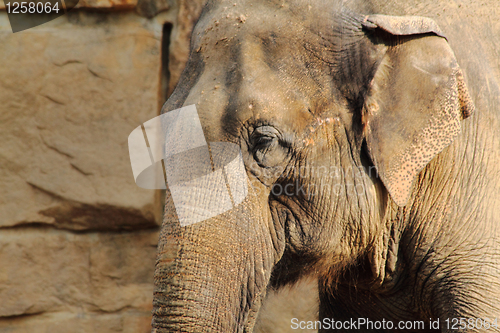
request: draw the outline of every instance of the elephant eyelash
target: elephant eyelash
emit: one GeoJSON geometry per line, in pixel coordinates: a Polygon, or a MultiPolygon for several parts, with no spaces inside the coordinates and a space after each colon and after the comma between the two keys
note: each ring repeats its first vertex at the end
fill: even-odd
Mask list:
{"type": "Polygon", "coordinates": [[[257,150],[261,150],[270,146],[280,136],[280,132],[272,126],[265,125],[259,127],[255,129],[251,136],[254,149],[257,150]]]}
{"type": "MultiPolygon", "coordinates": [[[[265,152],[279,144],[282,147],[286,149],[293,149],[294,143],[295,138],[291,135],[284,134],[280,132],[280,131],[273,127],[269,126],[272,130],[267,129],[263,131],[259,130],[254,131],[252,138],[252,144],[254,151],[263,151],[265,152]]],[[[268,126],[262,126],[267,128],[268,126]]]]}
{"type": "Polygon", "coordinates": [[[259,136],[256,140],[255,138],[254,147],[257,150],[261,150],[261,149],[269,147],[273,142],[277,138],[272,136],[262,135],[264,136],[259,136]]]}

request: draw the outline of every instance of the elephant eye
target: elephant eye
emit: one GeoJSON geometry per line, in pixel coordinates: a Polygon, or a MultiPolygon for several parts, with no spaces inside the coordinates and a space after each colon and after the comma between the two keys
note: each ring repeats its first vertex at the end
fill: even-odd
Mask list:
{"type": "Polygon", "coordinates": [[[275,127],[269,126],[260,126],[255,129],[251,135],[251,142],[254,158],[259,165],[263,167],[273,167],[283,162],[287,155],[288,150],[288,146],[285,142],[282,135],[275,127]]]}
{"type": "Polygon", "coordinates": [[[252,145],[254,149],[254,151],[263,150],[270,147],[278,138],[279,133],[274,127],[268,126],[262,126],[255,129],[251,136],[252,145]]]}
{"type": "Polygon", "coordinates": [[[260,150],[266,148],[270,146],[276,138],[275,137],[267,136],[260,136],[256,139],[255,140],[254,145],[254,149],[256,150],[260,150]]]}

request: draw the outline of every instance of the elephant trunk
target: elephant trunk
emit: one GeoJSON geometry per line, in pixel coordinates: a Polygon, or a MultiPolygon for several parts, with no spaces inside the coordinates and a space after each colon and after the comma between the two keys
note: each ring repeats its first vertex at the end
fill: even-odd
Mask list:
{"type": "Polygon", "coordinates": [[[199,223],[183,227],[179,224],[171,199],[167,199],[167,208],[159,242],[158,253],[154,278],[155,288],[154,292],[152,332],[252,332],[256,314],[264,296],[273,265],[277,261],[275,247],[267,224],[263,218],[251,218],[248,200],[230,211],[199,223]]]}

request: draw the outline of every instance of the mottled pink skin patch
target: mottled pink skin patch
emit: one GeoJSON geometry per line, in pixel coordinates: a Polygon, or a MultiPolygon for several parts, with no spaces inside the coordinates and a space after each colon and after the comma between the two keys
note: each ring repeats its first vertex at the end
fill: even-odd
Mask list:
{"type": "Polygon", "coordinates": [[[304,143],[304,146],[308,146],[314,144],[314,140],[310,138],[310,135],[316,131],[316,130],[322,126],[331,124],[335,122],[340,122],[340,119],[337,117],[330,117],[322,118],[318,117],[313,123],[306,128],[306,138],[301,141],[304,143]]]}

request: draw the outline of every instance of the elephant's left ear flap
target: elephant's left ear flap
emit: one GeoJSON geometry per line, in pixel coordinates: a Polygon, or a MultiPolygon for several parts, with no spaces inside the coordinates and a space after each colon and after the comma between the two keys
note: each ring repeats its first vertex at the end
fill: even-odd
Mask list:
{"type": "Polygon", "coordinates": [[[429,18],[417,17],[400,17],[380,15],[366,16],[362,26],[380,43],[384,43],[386,51],[372,79],[363,108],[362,120],[368,151],[381,179],[392,198],[398,206],[406,205],[415,179],[423,168],[458,136],[461,130],[460,121],[473,113],[474,106],[469,96],[462,73],[453,52],[436,23],[429,18]]]}

